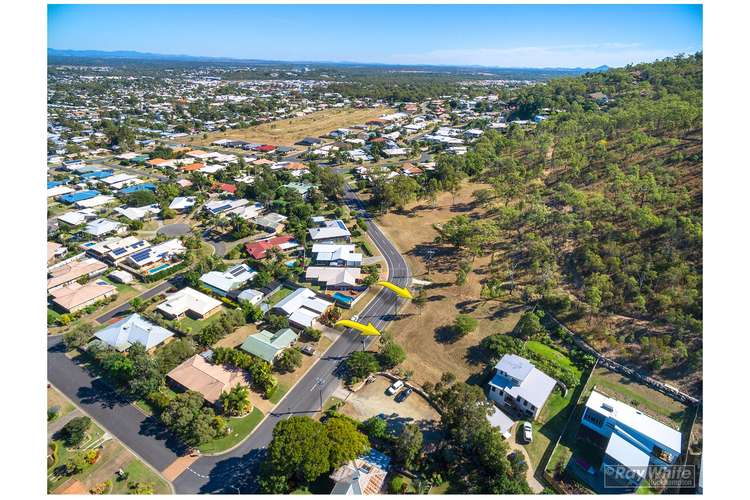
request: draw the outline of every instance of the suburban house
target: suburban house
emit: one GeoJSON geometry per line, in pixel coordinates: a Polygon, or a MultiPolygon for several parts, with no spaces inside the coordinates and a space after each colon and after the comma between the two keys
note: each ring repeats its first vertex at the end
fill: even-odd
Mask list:
{"type": "Polygon", "coordinates": [[[177,319],[186,316],[196,319],[204,319],[219,311],[222,305],[220,301],[205,294],[188,287],[167,296],[165,301],[155,309],[161,313],[168,319],[177,319]]]}
{"type": "Polygon", "coordinates": [[[55,242],[47,241],[47,263],[48,265],[58,258],[64,256],[67,252],[67,248],[60,244],[55,242]]]}
{"type": "Polygon", "coordinates": [[[96,214],[94,210],[89,208],[76,211],[67,212],[57,217],[57,220],[65,223],[71,226],[78,226],[86,222],[93,220],[97,218],[96,214]]]}
{"type": "Polygon", "coordinates": [[[384,493],[383,488],[389,470],[390,458],[377,450],[372,449],[368,454],[347,463],[336,469],[330,476],[335,484],[330,494],[355,495],[378,495],[384,493]]]}
{"type": "Polygon", "coordinates": [[[320,144],[324,141],[322,139],[313,137],[306,137],[294,144],[304,146],[313,146],[319,144],[320,144]]]}
{"type": "Polygon", "coordinates": [[[272,249],[277,249],[282,252],[286,253],[298,248],[300,246],[293,236],[289,235],[280,236],[245,244],[245,249],[251,257],[257,260],[262,260],[267,256],[267,252],[272,249]]]}
{"type": "Polygon", "coordinates": [[[340,266],[359,267],[362,263],[362,254],[355,252],[356,246],[353,244],[315,244],[312,246],[313,260],[317,264],[332,266],[340,266]]]}
{"type": "Polygon", "coordinates": [[[612,477],[615,469],[624,466],[631,473],[620,474],[626,485],[635,487],[643,480],[648,466],[667,466],[675,463],[681,454],[682,444],[682,436],[680,432],[646,415],[637,409],[594,390],[587,400],[581,422],[582,426],[579,431],[579,437],[585,437],[605,451],[601,470],[612,477]]]}
{"type": "Polygon", "coordinates": [[[253,222],[259,228],[267,232],[277,234],[283,231],[287,217],[277,213],[271,212],[256,218],[253,222]]]}
{"type": "Polygon", "coordinates": [[[199,280],[207,287],[216,293],[222,296],[226,296],[231,292],[239,289],[246,283],[254,278],[257,273],[246,264],[239,264],[230,268],[223,272],[219,271],[211,271],[202,275],[199,280]]]}
{"type": "Polygon", "coordinates": [[[529,361],[524,358],[514,354],[505,354],[495,366],[495,374],[489,384],[489,397],[499,405],[501,409],[510,409],[528,418],[537,418],[541,410],[557,383],[555,379],[550,377],[539,370],[529,361]]]}
{"type": "Polygon", "coordinates": [[[238,199],[214,200],[205,203],[203,207],[206,210],[215,215],[218,215],[228,211],[233,210],[248,204],[250,202],[246,199],[238,199]]]}
{"type": "Polygon", "coordinates": [[[115,270],[108,275],[109,279],[114,282],[119,283],[126,284],[130,283],[135,279],[133,275],[126,271],[122,270],[115,270]]]}
{"type": "Polygon", "coordinates": [[[362,276],[360,268],[344,267],[331,267],[311,266],[306,269],[305,279],[324,288],[331,289],[365,289],[367,286],[360,283],[362,276]]]}
{"type": "Polygon", "coordinates": [[[249,376],[245,371],[238,369],[231,369],[224,365],[209,363],[201,354],[196,354],[176,367],[167,374],[167,378],[179,387],[185,390],[195,391],[203,395],[204,399],[211,404],[216,404],[222,393],[230,390],[237,385],[249,387],[249,376]]]}
{"type": "Polygon", "coordinates": [[[71,204],[97,196],[100,194],[99,191],[93,190],[83,190],[61,196],[57,200],[63,203],[71,204]]]}
{"type": "Polygon", "coordinates": [[[127,259],[127,264],[132,267],[140,271],[143,275],[150,274],[154,274],[169,267],[177,256],[184,254],[186,249],[179,239],[175,238],[159,244],[151,246],[130,255],[127,259]]]}
{"type": "Polygon", "coordinates": [[[53,303],[62,310],[69,313],[73,313],[106,298],[117,294],[117,290],[113,285],[101,280],[97,280],[82,285],[77,282],[72,282],[54,289],[50,291],[53,303]]]}
{"type": "Polygon", "coordinates": [[[113,210],[129,220],[140,220],[149,215],[153,215],[157,214],[162,210],[158,203],[139,207],[117,207],[113,210]]]}
{"type": "Polygon", "coordinates": [[[107,270],[108,266],[96,259],[91,258],[82,259],[64,263],[50,268],[48,272],[49,276],[47,284],[48,292],[84,277],[94,277],[102,274],[107,270]]]}
{"type": "Polygon", "coordinates": [[[238,293],[236,297],[238,302],[243,303],[247,303],[253,305],[258,305],[264,299],[265,295],[262,291],[250,288],[242,291],[238,293]]]}
{"type": "Polygon", "coordinates": [[[114,196],[104,195],[98,195],[93,197],[78,201],[74,204],[77,208],[84,209],[89,209],[99,207],[114,202],[115,200],[114,196]]]}
{"type": "Polygon", "coordinates": [[[273,309],[278,312],[288,317],[290,322],[301,328],[306,328],[312,326],[313,322],[315,321],[330,308],[334,304],[320,298],[311,290],[307,288],[298,288],[275,305],[273,309]]]}
{"type": "Polygon", "coordinates": [[[311,239],[314,243],[327,244],[349,243],[351,235],[344,222],[339,219],[335,220],[324,220],[319,223],[318,227],[308,229],[311,239]]]}
{"type": "Polygon", "coordinates": [[[174,335],[172,332],[162,327],[155,325],[136,314],[133,314],[95,333],[95,337],[104,343],[122,352],[128,350],[134,343],[141,343],[148,351],[174,335]]]}
{"type": "Polygon", "coordinates": [[[286,328],[274,333],[265,330],[249,335],[239,347],[244,351],[258,357],[272,364],[277,356],[297,340],[298,336],[291,328],[286,328]]]}
{"type": "Polygon", "coordinates": [[[257,218],[260,214],[264,208],[262,204],[258,202],[253,203],[249,203],[240,207],[228,210],[225,214],[234,214],[245,220],[251,220],[257,218]]]}
{"type": "Polygon", "coordinates": [[[170,204],[168,208],[176,211],[182,213],[188,212],[196,203],[196,198],[192,196],[186,197],[175,197],[170,204]]]}
{"type": "Polygon", "coordinates": [[[87,247],[86,252],[89,256],[95,257],[110,264],[115,264],[125,259],[132,254],[140,250],[151,246],[150,242],[138,238],[134,236],[130,236],[123,238],[115,237],[104,240],[87,247]]]}
{"type": "Polygon", "coordinates": [[[83,232],[92,236],[95,238],[100,238],[109,234],[124,234],[127,230],[127,226],[119,222],[114,221],[102,218],[100,218],[88,223],[83,230],[83,232]]]}

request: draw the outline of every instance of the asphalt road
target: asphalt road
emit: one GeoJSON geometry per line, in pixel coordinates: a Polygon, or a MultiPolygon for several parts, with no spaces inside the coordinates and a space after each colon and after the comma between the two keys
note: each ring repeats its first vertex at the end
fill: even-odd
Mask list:
{"type": "MultiPolygon", "coordinates": [[[[115,308],[96,318],[97,323],[103,324],[109,321],[113,318],[127,311],[130,307],[129,302],[126,302],[115,308]]],[[[146,291],[138,296],[142,299],[146,300],[154,296],[167,290],[173,286],[173,279],[164,282],[146,291]]]]}
{"type": "MultiPolygon", "coordinates": [[[[204,493],[257,493],[257,472],[265,450],[272,438],[273,429],[279,420],[294,415],[312,415],[320,410],[321,401],[325,401],[341,383],[341,379],[337,374],[341,363],[350,353],[363,347],[363,342],[368,345],[375,337],[362,337],[350,330],[338,339],[292,390],[288,392],[276,408],[276,412],[269,415],[246,441],[230,452],[217,456],[203,456],[173,481],[176,492],[185,494],[204,493]]],[[[368,233],[383,255],[387,263],[389,280],[400,286],[407,286],[409,282],[409,271],[405,260],[374,223],[368,220],[368,233]]],[[[360,322],[371,322],[379,329],[383,329],[393,317],[397,300],[395,295],[387,289],[381,289],[360,315],[360,322]]],[[[346,200],[354,208],[363,208],[354,194],[347,187],[346,200]]]]}
{"type": "MultiPolygon", "coordinates": [[[[216,456],[203,456],[172,482],[177,493],[257,493],[257,468],[272,437],[273,428],[278,421],[291,415],[311,415],[319,411],[321,404],[340,386],[339,367],[348,354],[374,341],[374,337],[362,337],[350,330],[339,338],[277,406],[277,411],[269,415],[246,441],[230,452],[216,456]]],[[[160,423],[153,418],[145,416],[125,399],[118,395],[101,380],[93,377],[64,355],[60,337],[48,337],[48,380],[142,458],[158,470],[163,470],[185,451],[179,442],[168,434],[160,423]]],[[[408,286],[410,277],[405,260],[374,223],[368,220],[368,233],[381,252],[388,266],[389,280],[400,286],[408,286]]],[[[395,313],[398,299],[388,289],[381,289],[360,315],[360,321],[371,322],[379,329],[385,328],[395,313]]],[[[104,323],[127,309],[128,304],[123,305],[97,318],[97,322],[104,323]]],[[[166,290],[171,284],[167,281],[140,295],[144,299],[166,290]]],[[[364,208],[347,186],[346,202],[354,208],[364,208]]]]}
{"type": "Polygon", "coordinates": [[[147,417],[100,379],[91,377],[89,373],[65,356],[65,352],[61,336],[48,337],[47,378],[50,382],[121,441],[134,451],[142,458],[158,470],[162,470],[176,460],[185,451],[183,446],[166,432],[163,426],[152,417],[147,417]]]}

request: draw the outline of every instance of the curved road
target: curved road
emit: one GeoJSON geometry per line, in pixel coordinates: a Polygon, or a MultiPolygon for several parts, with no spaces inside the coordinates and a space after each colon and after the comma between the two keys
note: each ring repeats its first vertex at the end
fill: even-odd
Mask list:
{"type": "MultiPolygon", "coordinates": [[[[336,341],[325,354],[285,396],[276,407],[276,412],[269,414],[247,440],[231,451],[220,455],[201,457],[172,482],[177,493],[257,493],[257,467],[266,447],[271,441],[273,428],[278,421],[291,415],[312,415],[320,411],[320,402],[325,400],[340,386],[339,366],[348,354],[374,341],[374,337],[362,337],[350,330],[336,341]]],[[[101,381],[93,378],[85,371],[65,356],[60,348],[61,337],[48,338],[48,380],[102,424],[113,434],[156,469],[163,470],[184,451],[178,442],[170,436],[156,419],[145,416],[101,381]]],[[[371,220],[367,220],[368,234],[381,252],[388,266],[388,279],[399,286],[408,286],[410,281],[409,269],[403,257],[371,220]]],[[[381,289],[360,314],[360,321],[371,322],[379,329],[385,328],[396,312],[399,299],[387,289],[381,289]]],[[[353,209],[364,209],[355,194],[346,185],[345,200],[353,209]]]]}
{"type": "MultiPolygon", "coordinates": [[[[341,379],[337,374],[340,363],[352,352],[362,348],[363,338],[366,345],[373,341],[374,337],[362,337],[350,331],[340,337],[328,350],[325,357],[320,359],[285,397],[278,404],[274,413],[269,414],[248,439],[235,449],[222,455],[201,457],[172,482],[177,493],[257,493],[257,470],[265,449],[272,439],[272,431],[278,421],[291,415],[312,415],[319,411],[321,398],[324,402],[340,385],[341,379]]],[[[388,279],[400,286],[407,286],[410,280],[409,269],[403,257],[372,221],[367,220],[368,234],[382,253],[388,265],[388,279]]],[[[379,329],[384,328],[393,318],[396,306],[395,295],[387,289],[381,289],[359,316],[361,322],[371,322],[379,329]]],[[[357,209],[362,209],[361,203],[347,186],[345,197],[347,204],[357,209]]]]}

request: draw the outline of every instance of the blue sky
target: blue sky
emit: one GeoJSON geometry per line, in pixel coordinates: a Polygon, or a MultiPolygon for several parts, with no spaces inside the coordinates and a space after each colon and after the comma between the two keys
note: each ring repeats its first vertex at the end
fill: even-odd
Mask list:
{"type": "Polygon", "coordinates": [[[592,67],[601,65],[618,66],[702,50],[702,6],[695,5],[48,5],[48,47],[57,49],[130,50],[168,54],[302,61],[342,61],[408,64],[445,64],[511,67],[592,67]]]}

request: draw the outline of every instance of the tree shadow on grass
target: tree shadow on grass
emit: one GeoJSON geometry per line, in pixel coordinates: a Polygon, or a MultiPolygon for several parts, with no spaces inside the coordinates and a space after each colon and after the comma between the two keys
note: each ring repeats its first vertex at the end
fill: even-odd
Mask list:
{"type": "Polygon", "coordinates": [[[483,303],[483,300],[474,299],[470,299],[456,304],[456,308],[463,314],[469,314],[476,311],[483,303]]]}
{"type": "Polygon", "coordinates": [[[435,333],[434,337],[437,342],[445,344],[452,344],[458,341],[461,337],[453,326],[454,325],[444,325],[435,329],[435,333]]]}

